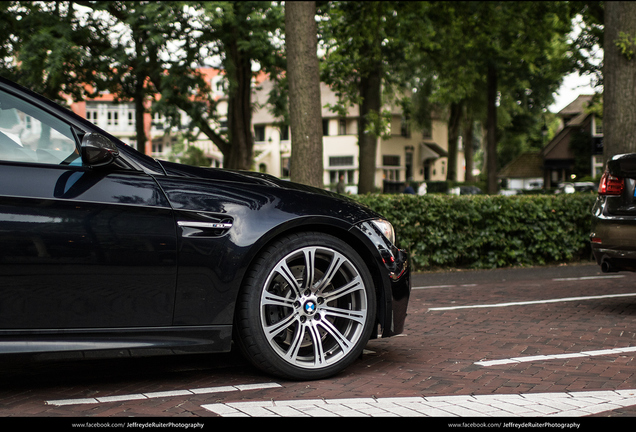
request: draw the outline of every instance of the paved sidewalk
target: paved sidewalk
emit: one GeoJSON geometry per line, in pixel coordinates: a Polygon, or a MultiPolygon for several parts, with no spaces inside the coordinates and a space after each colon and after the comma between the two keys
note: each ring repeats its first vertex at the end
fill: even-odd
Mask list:
{"type": "Polygon", "coordinates": [[[232,417],[329,417],[337,416],[356,417],[364,416],[377,417],[540,417],[581,417],[636,405],[636,390],[619,390],[615,391],[599,391],[564,393],[512,394],[504,395],[473,395],[417,397],[370,398],[296,400],[278,401],[254,401],[203,405],[203,408],[221,416],[232,417]]]}

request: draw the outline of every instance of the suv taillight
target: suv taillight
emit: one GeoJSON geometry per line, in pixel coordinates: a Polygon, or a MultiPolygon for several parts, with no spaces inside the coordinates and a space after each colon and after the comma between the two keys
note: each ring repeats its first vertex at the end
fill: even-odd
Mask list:
{"type": "Polygon", "coordinates": [[[625,184],[624,179],[620,177],[616,177],[612,175],[607,172],[605,172],[602,177],[598,189],[598,193],[602,195],[621,195],[624,189],[625,184]]]}

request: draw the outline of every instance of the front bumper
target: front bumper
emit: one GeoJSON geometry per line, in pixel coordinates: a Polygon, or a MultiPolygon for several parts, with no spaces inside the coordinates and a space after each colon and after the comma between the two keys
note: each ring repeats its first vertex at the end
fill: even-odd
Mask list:
{"type": "Polygon", "coordinates": [[[365,238],[373,244],[373,254],[377,263],[376,272],[370,265],[374,279],[379,287],[378,294],[378,301],[377,320],[380,328],[378,333],[372,336],[377,337],[390,337],[403,332],[411,289],[411,274],[410,258],[408,252],[398,248],[385,238],[372,222],[364,222],[357,225],[359,232],[363,233],[365,238]]]}
{"type": "Polygon", "coordinates": [[[402,250],[396,249],[396,270],[389,273],[391,297],[391,323],[383,328],[382,337],[388,337],[402,333],[407,315],[407,310],[411,289],[410,264],[408,252],[402,250]]]}

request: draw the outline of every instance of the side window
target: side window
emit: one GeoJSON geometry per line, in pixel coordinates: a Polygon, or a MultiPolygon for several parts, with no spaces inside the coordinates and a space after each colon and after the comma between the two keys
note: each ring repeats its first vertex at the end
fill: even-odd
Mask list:
{"type": "Polygon", "coordinates": [[[10,94],[0,91],[0,160],[20,162],[32,162],[48,164],[81,164],[74,137],[69,125],[44,111],[10,94]]]}

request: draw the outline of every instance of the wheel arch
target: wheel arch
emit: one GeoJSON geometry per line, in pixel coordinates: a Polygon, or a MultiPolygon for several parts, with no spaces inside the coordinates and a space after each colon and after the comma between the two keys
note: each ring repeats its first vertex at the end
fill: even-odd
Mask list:
{"type": "MultiPolygon", "coordinates": [[[[388,286],[388,278],[383,276],[379,266],[382,262],[382,258],[370,240],[364,240],[365,235],[361,231],[356,236],[354,225],[346,223],[340,220],[329,218],[324,218],[311,218],[291,221],[275,228],[261,238],[252,248],[252,252],[247,259],[244,266],[245,270],[241,278],[234,305],[234,315],[236,315],[237,299],[247,277],[256,259],[273,244],[282,238],[291,234],[306,232],[314,232],[326,234],[339,238],[351,246],[360,256],[373,281],[376,294],[376,327],[378,323],[383,329],[387,324],[387,312],[391,310],[391,295],[387,292],[388,286]]],[[[378,330],[374,329],[371,338],[377,338],[378,330]]]]}

